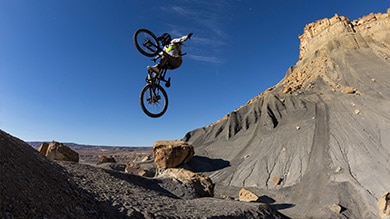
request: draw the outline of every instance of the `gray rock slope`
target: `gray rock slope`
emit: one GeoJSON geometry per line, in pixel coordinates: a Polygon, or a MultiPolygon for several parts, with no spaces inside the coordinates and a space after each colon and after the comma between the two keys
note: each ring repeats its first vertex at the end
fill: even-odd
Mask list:
{"type": "Polygon", "coordinates": [[[316,21],[306,26],[301,37],[300,58],[296,64],[288,70],[284,79],[247,103],[213,124],[187,133],[183,139],[195,147],[195,154],[199,157],[209,157],[209,163],[192,165],[193,170],[208,172],[214,182],[223,186],[252,187],[260,193],[267,194],[278,202],[290,203],[293,207],[283,210],[286,215],[300,218],[304,217],[377,218],[377,199],[386,191],[390,191],[390,9],[385,13],[371,14],[351,22],[345,17],[336,15],[332,18],[316,21]],[[334,204],[341,206],[341,212],[337,214],[329,209],[334,204]],[[212,160],[224,161],[228,165],[220,166],[212,160]],[[280,179],[277,184],[274,179],[280,179]]]}

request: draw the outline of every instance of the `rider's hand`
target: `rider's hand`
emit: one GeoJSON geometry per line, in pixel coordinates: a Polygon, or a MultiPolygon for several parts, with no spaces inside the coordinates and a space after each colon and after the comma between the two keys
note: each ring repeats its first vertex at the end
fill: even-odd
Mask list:
{"type": "Polygon", "coordinates": [[[190,39],[192,37],[193,33],[190,33],[187,35],[187,39],[190,39]]]}

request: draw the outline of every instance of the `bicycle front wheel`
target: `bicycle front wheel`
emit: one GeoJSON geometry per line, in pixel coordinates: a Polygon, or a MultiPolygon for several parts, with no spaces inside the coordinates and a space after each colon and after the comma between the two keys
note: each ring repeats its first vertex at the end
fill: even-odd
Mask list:
{"type": "Polygon", "coordinates": [[[166,112],[168,105],[168,97],[166,92],[162,86],[158,85],[147,84],[142,90],[140,94],[140,104],[142,109],[144,113],[150,117],[155,118],[157,118],[161,116],[166,112]]]}
{"type": "Polygon", "coordinates": [[[159,53],[160,45],[158,40],[155,34],[149,30],[145,29],[139,29],[134,33],[133,37],[133,41],[138,51],[142,54],[146,56],[151,57],[155,56],[159,53]]]}

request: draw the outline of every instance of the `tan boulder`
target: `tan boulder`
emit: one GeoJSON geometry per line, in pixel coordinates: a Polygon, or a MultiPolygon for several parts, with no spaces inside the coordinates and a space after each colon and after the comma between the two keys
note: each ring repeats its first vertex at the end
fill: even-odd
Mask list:
{"type": "Polygon", "coordinates": [[[214,187],[215,185],[209,177],[201,174],[195,173],[189,170],[177,168],[170,168],[166,169],[159,169],[159,170],[156,177],[159,178],[171,178],[176,180],[180,182],[185,185],[186,185],[186,187],[194,189],[198,197],[213,197],[214,195],[214,187]]]}
{"type": "Polygon", "coordinates": [[[147,161],[149,160],[143,162],[137,163],[134,161],[128,161],[126,165],[125,172],[131,174],[148,177],[154,177],[156,172],[156,168],[155,164],[151,161],[147,161]]]}
{"type": "Polygon", "coordinates": [[[250,202],[258,202],[260,198],[259,196],[245,188],[242,188],[239,192],[239,201],[250,202]]]}
{"type": "Polygon", "coordinates": [[[159,168],[173,168],[190,161],[194,154],[194,149],[192,145],[188,145],[186,142],[178,140],[172,140],[170,141],[156,141],[153,146],[154,161],[159,168]]]}
{"type": "Polygon", "coordinates": [[[271,179],[271,183],[272,181],[273,185],[278,186],[276,185],[280,185],[283,180],[283,178],[276,176],[272,178],[271,179]]]}
{"type": "Polygon", "coordinates": [[[79,161],[79,154],[67,146],[62,143],[56,142],[57,141],[53,141],[48,144],[49,143],[43,143],[38,149],[40,153],[44,155],[48,158],[54,160],[70,161],[77,162],[79,161]]]}
{"type": "Polygon", "coordinates": [[[351,94],[357,93],[355,92],[358,90],[355,90],[357,89],[349,86],[345,86],[347,87],[344,87],[344,93],[351,94]]]}
{"type": "Polygon", "coordinates": [[[41,154],[45,156],[46,156],[47,148],[48,150],[49,143],[45,142],[43,143],[42,143],[38,149],[38,150],[40,153],[41,154]]]}
{"type": "Polygon", "coordinates": [[[144,156],[142,160],[141,161],[141,162],[145,162],[149,160],[150,160],[150,156],[148,155],[146,156],[144,156]]]}
{"type": "Polygon", "coordinates": [[[380,218],[385,219],[390,219],[390,192],[386,192],[378,201],[377,203],[379,210],[379,214],[380,218]]]}
{"type": "Polygon", "coordinates": [[[140,165],[132,161],[128,161],[125,170],[125,172],[128,173],[141,176],[146,176],[146,172],[142,169],[141,169],[140,165]]]}
{"type": "Polygon", "coordinates": [[[99,155],[97,164],[108,163],[116,163],[116,162],[115,158],[111,156],[99,155]]]}
{"type": "Polygon", "coordinates": [[[344,208],[339,204],[333,204],[330,208],[330,210],[338,214],[339,214],[346,208],[344,208]]]}

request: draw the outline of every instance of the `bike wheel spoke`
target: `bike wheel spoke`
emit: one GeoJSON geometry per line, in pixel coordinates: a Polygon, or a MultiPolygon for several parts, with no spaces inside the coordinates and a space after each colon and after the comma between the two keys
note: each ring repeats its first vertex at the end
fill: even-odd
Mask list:
{"type": "Polygon", "coordinates": [[[144,106],[146,110],[152,114],[156,114],[156,115],[160,113],[164,110],[166,104],[165,100],[166,102],[165,98],[162,98],[160,93],[160,89],[156,88],[149,88],[146,92],[143,98],[144,98],[144,106]]]}

